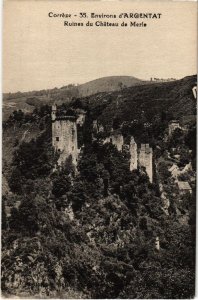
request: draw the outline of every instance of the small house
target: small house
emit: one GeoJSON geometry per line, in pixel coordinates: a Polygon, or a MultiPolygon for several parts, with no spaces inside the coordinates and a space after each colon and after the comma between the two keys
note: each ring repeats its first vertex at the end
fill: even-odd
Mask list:
{"type": "Polygon", "coordinates": [[[178,182],[178,187],[181,194],[183,195],[187,193],[188,193],[192,194],[192,190],[188,182],[186,181],[178,181],[177,184],[178,182]]]}

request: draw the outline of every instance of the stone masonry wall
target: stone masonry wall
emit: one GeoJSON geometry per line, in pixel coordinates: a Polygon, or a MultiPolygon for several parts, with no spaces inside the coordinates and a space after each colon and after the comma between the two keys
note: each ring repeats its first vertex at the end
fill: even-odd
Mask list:
{"type": "Polygon", "coordinates": [[[137,150],[137,145],[133,137],[131,137],[130,145],[129,149],[131,157],[130,160],[130,171],[135,170],[133,169],[137,169],[137,163],[138,159],[137,150]]]}
{"type": "Polygon", "coordinates": [[[75,120],[70,120],[64,119],[62,120],[55,120],[52,124],[52,144],[55,149],[60,155],[58,162],[59,165],[62,165],[71,154],[72,156],[72,160],[74,165],[77,165],[78,152],[77,139],[77,128],[75,120]]]}
{"type": "Polygon", "coordinates": [[[139,154],[139,165],[145,167],[151,183],[152,183],[153,179],[153,167],[152,158],[153,154],[152,152],[152,148],[149,147],[149,144],[141,144],[141,146],[139,154]]]}

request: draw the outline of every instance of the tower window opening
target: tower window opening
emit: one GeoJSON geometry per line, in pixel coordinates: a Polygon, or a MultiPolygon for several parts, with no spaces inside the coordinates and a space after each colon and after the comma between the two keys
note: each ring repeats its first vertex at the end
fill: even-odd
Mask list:
{"type": "Polygon", "coordinates": [[[75,139],[75,131],[73,127],[72,129],[72,141],[76,140],[75,139]]]}
{"type": "Polygon", "coordinates": [[[56,141],[59,141],[59,137],[56,137],[56,141]]]}

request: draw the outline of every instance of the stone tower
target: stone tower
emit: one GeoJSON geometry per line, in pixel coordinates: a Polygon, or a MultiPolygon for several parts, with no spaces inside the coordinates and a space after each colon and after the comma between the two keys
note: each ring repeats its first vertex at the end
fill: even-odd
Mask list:
{"type": "Polygon", "coordinates": [[[145,167],[151,183],[152,183],[153,179],[153,169],[152,160],[153,152],[151,147],[149,147],[149,144],[141,144],[141,146],[139,154],[139,165],[145,167]]]}
{"type": "Polygon", "coordinates": [[[56,106],[57,105],[53,105],[52,108],[51,119],[52,117],[52,144],[56,152],[57,151],[60,155],[58,161],[58,163],[60,166],[64,164],[67,158],[71,155],[73,164],[76,166],[77,164],[78,155],[77,136],[77,132],[76,117],[72,116],[57,115],[56,106]]]}
{"type": "Polygon", "coordinates": [[[99,120],[94,120],[93,123],[93,127],[94,133],[104,132],[104,126],[97,121],[99,120]]]}
{"type": "Polygon", "coordinates": [[[137,159],[138,161],[137,152],[137,145],[133,137],[131,137],[129,152],[130,151],[131,158],[130,159],[130,171],[135,170],[133,169],[137,169],[137,159]]]}
{"type": "Polygon", "coordinates": [[[56,105],[52,105],[52,109],[51,116],[52,121],[55,121],[56,117],[56,113],[57,109],[56,105]]]}

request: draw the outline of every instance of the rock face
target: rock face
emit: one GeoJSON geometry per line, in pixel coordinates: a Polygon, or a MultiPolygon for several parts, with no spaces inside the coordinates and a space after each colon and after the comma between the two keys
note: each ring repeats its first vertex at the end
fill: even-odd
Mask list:
{"type": "Polygon", "coordinates": [[[54,148],[60,155],[58,161],[58,165],[63,165],[68,157],[71,155],[72,157],[72,161],[74,165],[77,165],[78,154],[77,139],[77,131],[76,118],[73,116],[56,116],[56,106],[52,106],[52,144],[54,148]]]}
{"type": "Polygon", "coordinates": [[[151,147],[149,147],[149,144],[141,144],[141,146],[139,154],[139,162],[140,166],[142,166],[146,168],[146,171],[149,177],[151,184],[153,180],[153,175],[152,160],[153,152],[151,147]]]}

